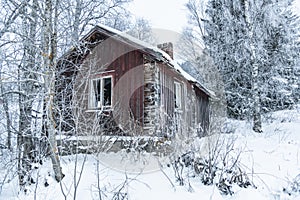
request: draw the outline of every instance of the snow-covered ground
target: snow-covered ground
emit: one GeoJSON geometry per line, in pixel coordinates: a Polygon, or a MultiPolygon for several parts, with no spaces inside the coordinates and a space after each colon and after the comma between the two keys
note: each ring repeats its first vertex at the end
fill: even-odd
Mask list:
{"type": "Polygon", "coordinates": [[[266,115],[263,125],[265,131],[261,134],[252,132],[250,123],[242,121],[230,121],[230,127],[235,132],[223,136],[227,138],[235,138],[235,143],[233,151],[241,152],[241,167],[255,186],[246,188],[241,188],[235,184],[233,187],[234,194],[230,195],[221,195],[218,189],[215,185],[211,186],[204,186],[197,177],[189,177],[181,187],[176,181],[172,167],[167,167],[168,158],[161,157],[159,160],[154,156],[150,154],[140,154],[136,153],[126,154],[125,152],[117,153],[99,154],[98,156],[86,155],[81,155],[65,156],[61,157],[63,171],[66,175],[61,184],[57,183],[53,178],[50,161],[46,161],[43,166],[36,170],[36,177],[39,177],[26,194],[18,192],[18,188],[17,177],[9,183],[4,184],[0,195],[0,199],[73,199],[75,194],[77,199],[131,199],[136,200],[169,199],[176,200],[187,199],[191,200],[195,199],[255,199],[259,200],[264,199],[300,199],[300,195],[296,193],[289,195],[283,191],[285,187],[289,191],[290,184],[297,175],[300,174],[300,108],[281,111],[266,115]]]}

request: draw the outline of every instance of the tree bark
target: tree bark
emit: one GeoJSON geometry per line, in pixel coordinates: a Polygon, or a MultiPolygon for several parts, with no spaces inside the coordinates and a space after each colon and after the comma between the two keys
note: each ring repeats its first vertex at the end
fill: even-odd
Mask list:
{"type": "Polygon", "coordinates": [[[253,27],[254,25],[252,20],[251,22],[250,5],[250,0],[244,0],[245,16],[245,20],[247,25],[248,33],[250,44],[250,55],[251,53],[250,61],[252,65],[252,84],[253,104],[253,130],[256,132],[261,133],[262,131],[261,113],[260,96],[258,84],[259,68],[257,60],[256,51],[254,36],[254,31],[253,27]]]}
{"type": "MultiPolygon", "coordinates": [[[[7,137],[6,144],[8,149],[11,150],[12,150],[11,140],[12,138],[12,133],[11,128],[12,124],[9,111],[8,104],[8,99],[7,95],[3,95],[2,98],[3,109],[4,109],[6,120],[6,127],[7,137]]],[[[3,94],[5,90],[4,86],[3,88],[2,79],[1,73],[2,71],[2,66],[0,66],[0,94],[3,94]]]]}
{"type": "Polygon", "coordinates": [[[53,115],[54,107],[55,82],[55,64],[57,53],[57,20],[58,16],[57,9],[57,1],[47,0],[45,2],[45,8],[44,31],[44,49],[43,47],[44,53],[44,67],[46,76],[45,79],[45,92],[46,114],[46,123],[47,133],[50,149],[50,157],[52,162],[53,170],[55,175],[55,179],[59,182],[63,179],[64,175],[61,168],[60,161],[58,154],[57,144],[55,134],[56,136],[56,125],[55,120],[53,115]],[[53,10],[54,12],[54,21],[53,18],[53,10]],[[52,5],[54,1],[54,6],[52,5]]]}
{"type": "Polygon", "coordinates": [[[22,28],[24,37],[23,42],[23,47],[24,51],[23,56],[23,62],[19,65],[18,73],[19,91],[22,91],[24,93],[19,95],[19,129],[17,138],[18,154],[18,167],[19,181],[20,189],[26,191],[25,186],[33,182],[31,175],[32,167],[32,163],[36,161],[35,148],[34,138],[34,134],[31,129],[32,117],[32,108],[34,99],[36,95],[35,86],[35,82],[36,78],[33,72],[35,68],[35,53],[34,46],[36,34],[36,24],[37,26],[36,17],[34,11],[31,12],[30,17],[31,20],[28,20],[27,11],[28,13],[27,7],[24,7],[22,11],[20,11],[22,14],[22,28]]]}

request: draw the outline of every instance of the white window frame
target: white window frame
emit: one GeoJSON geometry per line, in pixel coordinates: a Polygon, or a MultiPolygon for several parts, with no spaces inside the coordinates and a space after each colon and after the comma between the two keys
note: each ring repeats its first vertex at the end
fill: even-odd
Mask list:
{"type": "Polygon", "coordinates": [[[183,93],[183,84],[180,82],[175,80],[174,83],[174,102],[175,110],[182,110],[183,96],[182,97],[183,93]]]}
{"type": "Polygon", "coordinates": [[[112,108],[113,100],[113,77],[110,75],[106,76],[103,76],[95,78],[90,79],[89,84],[89,92],[88,105],[88,109],[91,110],[100,110],[98,109],[105,110],[110,109],[112,108]],[[104,79],[107,79],[105,78],[110,78],[111,80],[111,90],[110,105],[103,105],[104,99],[104,79]],[[100,81],[100,101],[96,102],[95,96],[94,81],[100,81]]]}

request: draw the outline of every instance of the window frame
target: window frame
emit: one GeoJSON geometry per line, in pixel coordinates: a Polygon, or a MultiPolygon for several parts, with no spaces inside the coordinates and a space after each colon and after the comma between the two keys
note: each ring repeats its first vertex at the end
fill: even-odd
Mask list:
{"type": "Polygon", "coordinates": [[[177,80],[174,80],[174,105],[175,111],[179,111],[182,110],[183,106],[183,83],[177,80]],[[177,103],[176,104],[177,100],[180,100],[180,104],[178,106],[177,103]],[[178,85],[179,87],[180,90],[177,89],[178,85]],[[179,96],[177,92],[180,91],[179,96]],[[179,98],[176,97],[180,96],[179,97],[179,98]]]}
{"type": "Polygon", "coordinates": [[[89,79],[89,84],[88,103],[88,110],[92,111],[97,110],[108,110],[112,109],[113,103],[113,76],[111,75],[101,75],[103,76],[94,77],[89,79]],[[103,105],[104,99],[104,79],[109,78],[110,78],[111,82],[111,84],[110,105],[103,105]],[[100,102],[100,106],[95,106],[96,102],[93,102],[92,99],[95,95],[94,91],[94,81],[97,81],[100,80],[100,98],[101,98],[100,102]]]}

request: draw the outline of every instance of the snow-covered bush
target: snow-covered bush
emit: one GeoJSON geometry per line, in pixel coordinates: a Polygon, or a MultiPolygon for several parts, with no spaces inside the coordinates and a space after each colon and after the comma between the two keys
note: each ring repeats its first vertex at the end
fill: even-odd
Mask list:
{"type": "Polygon", "coordinates": [[[197,150],[195,149],[189,151],[179,156],[171,162],[170,167],[171,165],[173,169],[175,174],[176,181],[178,181],[180,186],[185,184],[189,177],[194,177],[192,178],[198,179],[205,185],[216,185],[219,190],[221,194],[228,195],[228,194],[232,195],[234,192],[231,186],[236,185],[243,188],[251,186],[255,187],[253,183],[252,183],[243,169],[240,163],[240,156],[242,151],[234,148],[234,144],[235,140],[231,138],[226,138],[219,136],[218,137],[214,136],[216,138],[214,142],[211,140],[206,140],[202,139],[198,142],[202,143],[206,142],[210,142],[210,144],[206,144],[206,147],[201,148],[197,150]],[[207,154],[203,154],[203,150],[208,147],[207,154]]]}

